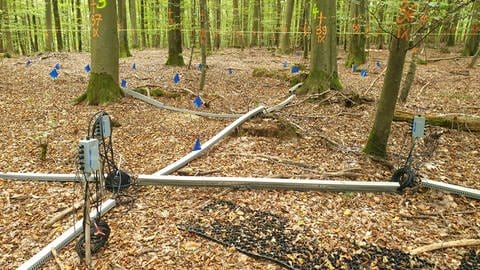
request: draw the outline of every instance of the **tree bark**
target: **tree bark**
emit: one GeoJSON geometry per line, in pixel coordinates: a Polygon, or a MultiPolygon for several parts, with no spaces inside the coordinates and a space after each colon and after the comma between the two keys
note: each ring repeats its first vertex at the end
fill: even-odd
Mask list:
{"type": "Polygon", "coordinates": [[[291,52],[290,39],[290,35],[291,23],[293,15],[294,0],[287,0],[285,10],[282,29],[281,28],[280,39],[280,53],[285,54],[287,54],[291,52]]]}
{"type": "Polygon", "coordinates": [[[312,24],[310,69],[310,73],[301,88],[296,93],[301,94],[322,92],[328,89],[340,90],[342,87],[339,78],[337,68],[337,51],[336,47],[337,43],[336,34],[336,0],[314,0],[312,3],[312,24]]]}
{"type": "Polygon", "coordinates": [[[57,45],[57,50],[59,51],[63,51],[64,48],[63,43],[62,33],[60,15],[58,5],[58,0],[52,0],[53,11],[55,28],[56,37],[57,45]]]}
{"type": "Polygon", "coordinates": [[[76,26],[77,32],[77,41],[78,46],[77,48],[79,52],[83,51],[82,32],[82,21],[81,6],[81,2],[80,0],[76,0],[75,4],[76,16],[76,20],[77,28],[76,26]]]}
{"type": "Polygon", "coordinates": [[[123,95],[118,83],[119,79],[119,51],[117,25],[117,12],[116,1],[110,1],[90,0],[91,10],[91,65],[92,69],[90,73],[90,77],[86,92],[76,100],[79,102],[86,100],[89,105],[103,104],[115,101],[123,95]]]}
{"type": "Polygon", "coordinates": [[[280,36],[281,28],[281,22],[282,4],[281,0],[277,0],[276,5],[276,24],[274,38],[274,43],[277,48],[279,47],[280,36]]]}
{"type": "Polygon", "coordinates": [[[243,37],[242,39],[243,34],[241,31],[241,27],[239,13],[239,0],[233,0],[233,47],[238,48],[243,47],[242,43],[243,37]]]}
{"type": "Polygon", "coordinates": [[[45,20],[46,26],[45,39],[46,47],[46,51],[53,51],[54,46],[53,45],[53,35],[52,31],[53,27],[52,5],[52,0],[45,0],[45,14],[46,22],[45,20]]]}
{"type": "Polygon", "coordinates": [[[136,1],[134,0],[129,0],[129,13],[131,28],[131,32],[132,48],[138,48],[139,46],[138,36],[137,29],[137,22],[136,5],[136,1]]]}
{"type": "Polygon", "coordinates": [[[221,45],[221,33],[220,35],[221,28],[221,0],[215,0],[215,25],[214,44],[214,48],[217,50],[219,50],[221,45]]]}
{"type": "Polygon", "coordinates": [[[366,144],[363,150],[366,154],[383,158],[387,158],[387,145],[396,104],[399,92],[407,50],[409,49],[411,23],[415,20],[411,15],[414,11],[414,5],[411,1],[401,2],[400,8],[400,12],[397,17],[395,29],[395,36],[392,37],[389,48],[389,56],[387,64],[387,69],[385,74],[384,83],[379,101],[378,101],[375,119],[366,144]]]}
{"type": "Polygon", "coordinates": [[[148,47],[146,30],[146,26],[145,9],[146,2],[145,0],[141,0],[140,5],[140,25],[141,31],[142,47],[148,47]]]}
{"type": "Polygon", "coordinates": [[[201,78],[200,82],[199,93],[202,93],[204,89],[206,77],[207,64],[206,63],[207,38],[206,33],[207,35],[207,5],[206,0],[201,0],[199,1],[200,9],[200,32],[199,39],[200,37],[201,59],[202,65],[201,74],[201,78]]]}
{"type": "Polygon", "coordinates": [[[348,44],[348,51],[347,58],[345,63],[346,67],[350,67],[353,65],[360,65],[366,63],[367,59],[367,54],[365,50],[366,40],[367,17],[368,11],[368,0],[358,0],[356,1],[351,1],[350,12],[350,17],[352,22],[349,26],[350,36],[348,44]]]}
{"type": "Polygon", "coordinates": [[[305,4],[304,8],[303,17],[304,17],[303,22],[304,22],[302,31],[303,33],[303,58],[308,60],[308,56],[310,47],[310,41],[308,33],[310,17],[310,0],[305,0],[305,4]]]}
{"type": "Polygon", "coordinates": [[[126,1],[124,0],[119,0],[118,3],[118,18],[120,30],[119,35],[119,57],[122,58],[126,57],[130,57],[131,55],[128,44],[127,27],[126,1]]]}
{"type": "Polygon", "coordinates": [[[252,25],[252,29],[250,46],[253,47],[258,46],[259,42],[259,33],[260,27],[259,23],[260,19],[260,0],[253,0],[254,4],[253,10],[252,25]]]}
{"type": "Polygon", "coordinates": [[[1,1],[1,7],[3,11],[2,18],[4,28],[3,29],[5,34],[4,45],[5,52],[10,56],[14,54],[13,38],[10,29],[10,24],[9,20],[10,17],[8,4],[6,0],[1,1]]]}
{"type": "Polygon", "coordinates": [[[465,43],[464,52],[462,53],[466,56],[473,56],[476,52],[479,46],[480,38],[480,0],[476,0],[474,3],[472,10],[471,23],[469,34],[465,43]]]}
{"type": "Polygon", "coordinates": [[[406,103],[408,95],[413,84],[416,72],[417,64],[417,58],[415,53],[412,53],[411,60],[407,74],[405,79],[401,88],[399,99],[401,103],[406,103]]]}
{"type": "Polygon", "coordinates": [[[184,66],[184,61],[182,53],[181,18],[181,8],[180,10],[181,0],[168,0],[168,28],[169,26],[168,35],[168,57],[166,65],[175,66],[184,66]]]}
{"type": "MultiPolygon", "coordinates": [[[[426,124],[434,126],[438,126],[453,129],[472,132],[480,132],[480,117],[476,116],[460,114],[426,114],[424,116],[426,120],[426,124]]],[[[412,123],[415,116],[415,114],[410,112],[402,111],[396,111],[392,120],[402,122],[408,122],[412,123]]]]}

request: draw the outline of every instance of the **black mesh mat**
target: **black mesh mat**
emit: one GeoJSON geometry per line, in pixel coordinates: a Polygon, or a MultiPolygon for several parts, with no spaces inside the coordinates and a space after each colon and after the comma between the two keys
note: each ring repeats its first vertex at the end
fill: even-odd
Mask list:
{"type": "Polygon", "coordinates": [[[287,227],[288,222],[285,218],[266,212],[252,210],[246,207],[239,206],[229,201],[214,201],[204,207],[198,217],[182,224],[176,225],[179,229],[191,232],[227,246],[232,246],[241,252],[254,257],[270,260],[289,269],[425,269],[432,269],[434,264],[425,260],[396,249],[391,249],[369,244],[359,244],[346,240],[344,246],[329,250],[322,249],[322,243],[315,239],[308,238],[287,227]]]}
{"type": "Polygon", "coordinates": [[[460,265],[459,270],[475,270],[480,269],[480,250],[477,250],[471,249],[463,258],[460,265]]]}

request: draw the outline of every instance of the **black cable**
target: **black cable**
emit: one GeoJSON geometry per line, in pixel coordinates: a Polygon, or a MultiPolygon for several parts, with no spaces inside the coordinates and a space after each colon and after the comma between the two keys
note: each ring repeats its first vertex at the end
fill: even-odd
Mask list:
{"type": "Polygon", "coordinates": [[[416,171],[412,168],[413,158],[413,151],[415,147],[416,143],[416,139],[414,138],[412,142],[412,145],[405,163],[404,166],[396,170],[393,174],[390,181],[393,182],[398,182],[400,185],[397,191],[401,193],[405,188],[409,187],[413,187],[413,186],[415,182],[416,175],[416,171]]]}

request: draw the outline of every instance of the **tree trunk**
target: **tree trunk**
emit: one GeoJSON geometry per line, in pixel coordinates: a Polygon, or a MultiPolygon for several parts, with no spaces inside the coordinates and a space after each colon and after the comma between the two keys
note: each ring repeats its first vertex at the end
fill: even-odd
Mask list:
{"type": "Polygon", "coordinates": [[[294,0],[287,0],[286,4],[282,29],[282,31],[280,35],[280,53],[287,54],[291,52],[290,39],[290,35],[291,23],[293,15],[294,0]]]}
{"type": "MultiPolygon", "coordinates": [[[[157,0],[151,4],[155,5],[154,6],[154,17],[155,18],[151,19],[157,27],[153,27],[157,29],[160,24],[161,26],[160,19],[160,2],[161,1],[157,0]]],[[[160,31],[157,30],[153,32],[153,46],[156,48],[160,48],[161,42],[161,35],[160,31]]]]}
{"type": "Polygon", "coordinates": [[[131,55],[128,44],[127,27],[126,1],[124,0],[119,0],[118,3],[118,17],[120,30],[119,35],[119,57],[122,58],[126,57],[130,57],[131,55]]]}
{"type": "Polygon", "coordinates": [[[242,31],[241,40],[241,47],[242,49],[246,47],[244,46],[248,46],[248,37],[247,32],[248,34],[249,10],[249,1],[251,0],[242,0],[243,5],[242,3],[241,20],[241,27],[242,31]]]}
{"type": "MultiPolygon", "coordinates": [[[[37,16],[34,14],[32,14],[33,35],[33,41],[32,48],[35,52],[39,51],[39,46],[38,35],[39,37],[38,21],[37,16]]],[[[32,9],[33,7],[34,9],[34,4],[33,0],[31,2],[32,9]]]]}
{"type": "MultiPolygon", "coordinates": [[[[378,23],[382,25],[384,25],[385,15],[386,3],[385,3],[382,1],[380,1],[378,11],[378,23]]],[[[377,44],[377,49],[383,49],[385,41],[385,36],[384,38],[385,33],[381,33],[383,32],[378,26],[377,29],[378,34],[376,42],[377,44]]]]}
{"type": "Polygon", "coordinates": [[[410,91],[411,87],[413,84],[416,72],[417,64],[417,57],[415,53],[412,53],[411,60],[408,71],[402,86],[401,89],[399,99],[401,103],[406,103],[407,98],[410,91]]]}
{"type": "Polygon", "coordinates": [[[403,71],[406,55],[409,46],[411,23],[414,19],[410,14],[413,11],[411,2],[402,2],[400,9],[402,13],[397,16],[396,35],[391,40],[389,48],[389,56],[382,90],[380,98],[378,102],[374,123],[363,151],[367,154],[383,158],[387,157],[387,145],[396,104],[399,92],[403,71]]]}
{"type": "Polygon", "coordinates": [[[214,44],[214,48],[217,50],[219,50],[221,45],[221,33],[220,35],[221,27],[221,0],[216,0],[215,3],[215,27],[214,44]]]}
{"type": "Polygon", "coordinates": [[[116,100],[122,96],[121,90],[118,84],[119,78],[119,54],[117,24],[117,12],[116,1],[109,1],[107,2],[95,0],[90,0],[91,8],[91,65],[92,69],[90,73],[90,77],[86,93],[77,99],[78,102],[86,100],[88,104],[93,105],[108,103],[116,100]]]}
{"type": "Polygon", "coordinates": [[[252,29],[250,46],[253,47],[258,46],[259,38],[259,30],[260,24],[259,26],[260,16],[260,0],[253,0],[254,4],[253,10],[252,25],[252,29]]]}
{"type": "Polygon", "coordinates": [[[3,13],[1,17],[3,22],[2,22],[4,27],[3,30],[5,34],[4,45],[5,52],[10,56],[14,54],[14,48],[12,35],[10,29],[10,18],[9,9],[8,5],[7,0],[2,0],[1,5],[2,3],[1,7],[3,11],[3,13]]]}
{"type": "Polygon", "coordinates": [[[241,29],[239,13],[239,0],[233,0],[233,47],[238,48],[242,47],[242,38],[243,34],[241,33],[241,29]]]}
{"type": "Polygon", "coordinates": [[[476,52],[479,45],[480,39],[480,0],[476,0],[474,3],[472,10],[471,23],[469,34],[465,43],[464,51],[463,54],[467,56],[473,56],[476,52]]]}
{"type": "Polygon", "coordinates": [[[276,5],[276,24],[274,37],[274,41],[275,47],[279,47],[280,36],[281,28],[281,22],[282,4],[281,0],[277,0],[276,5]]]}
{"type": "Polygon", "coordinates": [[[201,75],[200,85],[199,89],[199,93],[202,93],[204,89],[206,77],[207,64],[206,63],[206,53],[207,39],[206,41],[207,35],[206,37],[207,31],[207,5],[206,0],[201,0],[199,1],[200,9],[200,33],[199,37],[200,37],[201,59],[202,64],[201,75]]]}
{"type": "Polygon", "coordinates": [[[59,51],[63,51],[64,47],[63,45],[63,41],[60,16],[58,5],[58,0],[52,0],[53,12],[54,17],[55,29],[57,45],[57,50],[59,51]]]}
{"type": "Polygon", "coordinates": [[[181,0],[169,0],[168,3],[168,57],[166,65],[175,66],[184,66],[184,61],[182,53],[182,47],[181,24],[181,10],[180,8],[181,4],[181,0]]]}
{"type": "Polygon", "coordinates": [[[347,58],[345,63],[346,67],[350,67],[353,65],[360,65],[366,63],[367,59],[367,54],[365,50],[368,7],[368,0],[359,0],[357,1],[351,1],[350,12],[350,18],[352,18],[352,22],[350,26],[349,24],[350,38],[348,44],[348,53],[347,58]]]}
{"type": "Polygon", "coordinates": [[[336,35],[336,0],[314,0],[312,3],[313,12],[312,13],[311,57],[310,62],[310,72],[302,87],[297,93],[302,94],[313,92],[321,92],[330,89],[340,90],[342,87],[338,77],[337,64],[337,51],[336,46],[337,42],[336,35]]]}
{"type": "Polygon", "coordinates": [[[137,31],[137,22],[136,5],[136,1],[134,0],[129,0],[129,13],[131,29],[131,34],[132,48],[138,48],[139,46],[138,36],[137,31]]]}
{"type": "Polygon", "coordinates": [[[147,40],[146,29],[146,25],[145,8],[146,2],[145,0],[141,0],[140,5],[140,25],[141,31],[142,47],[148,47],[147,40]]]}
{"type": "Polygon", "coordinates": [[[52,31],[53,25],[52,6],[51,1],[53,0],[45,0],[45,10],[46,26],[45,39],[46,47],[46,51],[52,51],[54,50],[53,41],[53,35],[52,31]]]}
{"type": "Polygon", "coordinates": [[[79,52],[83,51],[82,32],[82,21],[81,6],[81,2],[80,0],[76,0],[75,4],[76,16],[76,20],[77,28],[76,26],[77,32],[77,41],[78,46],[77,48],[79,52]]]}
{"type": "MultiPolygon", "coordinates": [[[[455,45],[455,40],[457,24],[458,23],[459,15],[456,11],[453,15],[453,17],[449,22],[447,27],[446,28],[447,31],[446,32],[447,35],[446,46],[450,46],[450,47],[455,45]]],[[[450,8],[449,6],[450,11],[452,11],[454,6],[451,0],[448,1],[450,8]]]]}
{"type": "Polygon", "coordinates": [[[304,22],[302,31],[303,33],[303,58],[308,60],[308,56],[310,47],[310,41],[308,33],[310,16],[310,0],[305,0],[304,12],[303,15],[304,19],[303,20],[304,22]]]}

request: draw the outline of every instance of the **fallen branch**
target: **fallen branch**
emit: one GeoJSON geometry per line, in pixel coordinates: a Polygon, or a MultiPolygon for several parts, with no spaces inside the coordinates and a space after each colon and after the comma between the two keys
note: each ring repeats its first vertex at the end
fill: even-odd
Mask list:
{"type": "MultiPolygon", "coordinates": [[[[436,126],[446,127],[447,128],[473,132],[480,132],[480,117],[474,115],[454,114],[427,114],[423,116],[425,116],[426,120],[426,124],[436,126]]],[[[412,122],[415,114],[409,112],[396,110],[394,117],[394,121],[412,122]]]]}
{"type": "Polygon", "coordinates": [[[455,60],[465,58],[464,56],[455,56],[451,57],[440,58],[428,59],[422,59],[421,61],[425,63],[432,62],[434,62],[446,60],[455,60]]]}
{"type": "Polygon", "coordinates": [[[57,252],[55,248],[53,248],[52,247],[51,252],[53,256],[55,261],[60,269],[60,270],[64,270],[65,268],[65,267],[60,260],[58,256],[57,252]]]}
{"type": "Polygon", "coordinates": [[[375,84],[384,73],[385,73],[386,69],[387,68],[384,68],[381,73],[377,76],[367,89],[362,93],[362,96],[364,96],[372,89],[375,84]]]}
{"type": "MultiPolygon", "coordinates": [[[[84,202],[83,199],[82,201],[76,202],[72,206],[65,209],[50,219],[45,225],[45,227],[49,227],[56,223],[58,221],[63,218],[67,215],[77,210],[83,206],[84,202]]],[[[95,193],[91,198],[91,200],[96,200],[97,198],[97,193],[95,193]]]]}
{"type": "Polygon", "coordinates": [[[446,242],[436,243],[420,247],[410,250],[410,254],[415,255],[422,253],[436,250],[441,249],[454,247],[475,246],[480,245],[480,239],[464,239],[460,240],[450,241],[446,242]]]}

